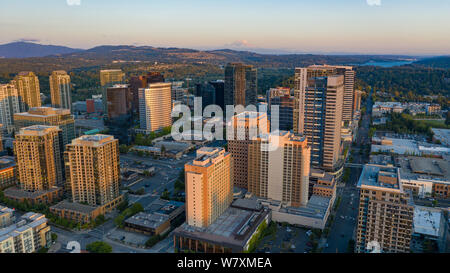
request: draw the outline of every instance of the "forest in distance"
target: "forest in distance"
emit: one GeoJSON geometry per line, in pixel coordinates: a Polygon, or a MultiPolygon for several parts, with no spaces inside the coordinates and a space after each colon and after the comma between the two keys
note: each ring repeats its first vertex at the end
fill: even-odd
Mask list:
{"type": "Polygon", "coordinates": [[[264,94],[270,88],[279,86],[292,88],[294,84],[294,68],[307,66],[313,64],[339,64],[356,66],[356,88],[362,90],[374,90],[388,95],[387,99],[397,101],[434,101],[445,107],[449,106],[450,90],[450,57],[445,56],[433,58],[421,59],[411,64],[393,67],[384,67],[361,65],[371,61],[387,62],[405,59],[405,56],[323,55],[301,54],[279,55],[267,55],[243,51],[221,50],[203,52],[194,50],[169,48],[163,49],[148,47],[104,46],[89,50],[62,55],[42,57],[0,59],[0,83],[9,82],[19,71],[33,71],[38,75],[42,93],[49,95],[49,74],[54,70],[65,70],[69,72],[73,86],[73,101],[84,100],[99,92],[99,70],[104,69],[121,68],[128,76],[144,74],[149,71],[155,71],[162,72],[167,80],[179,80],[192,79],[184,85],[192,89],[197,83],[224,78],[224,65],[229,62],[241,62],[253,65],[258,68],[258,94],[264,94]]]}

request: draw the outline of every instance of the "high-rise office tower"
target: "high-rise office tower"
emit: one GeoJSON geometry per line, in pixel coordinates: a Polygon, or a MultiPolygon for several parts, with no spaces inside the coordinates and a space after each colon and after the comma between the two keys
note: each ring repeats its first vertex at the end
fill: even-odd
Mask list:
{"type": "Polygon", "coordinates": [[[342,66],[320,65],[312,65],[305,68],[296,68],[295,73],[295,82],[294,95],[296,100],[295,105],[296,108],[294,112],[293,122],[294,132],[302,133],[304,124],[302,117],[304,114],[304,93],[308,84],[308,79],[312,77],[322,77],[336,75],[344,75],[344,90],[342,93],[342,121],[347,122],[351,121],[353,117],[354,90],[355,72],[351,66],[342,66]]]}
{"type": "Polygon", "coordinates": [[[65,145],[70,143],[74,139],[76,135],[75,128],[75,122],[73,117],[71,114],[69,109],[65,109],[46,107],[36,107],[28,110],[28,112],[14,114],[14,125],[16,133],[19,132],[21,128],[36,125],[58,126],[62,131],[62,148],[64,149],[65,145]]]}
{"type": "Polygon", "coordinates": [[[2,130],[7,131],[5,132],[11,133],[14,129],[14,125],[13,127],[14,122],[13,118],[14,114],[20,112],[20,108],[18,92],[14,84],[0,84],[0,122],[3,126],[2,130]]]}
{"type": "Polygon", "coordinates": [[[125,79],[125,75],[122,71],[121,69],[112,69],[108,70],[100,70],[100,79],[101,87],[107,87],[112,86],[115,84],[123,84],[125,79]]]}
{"type": "Polygon", "coordinates": [[[222,80],[215,80],[217,81],[212,81],[208,82],[215,88],[215,104],[221,107],[222,110],[225,110],[224,95],[224,81],[222,80]]]}
{"type": "Polygon", "coordinates": [[[107,114],[107,96],[106,92],[108,87],[112,87],[116,84],[124,84],[125,82],[125,75],[122,71],[121,69],[111,69],[107,70],[100,70],[100,80],[102,92],[102,94],[103,110],[105,115],[107,114]]]}
{"type": "Polygon", "coordinates": [[[139,100],[140,108],[139,112],[140,116],[140,126],[141,130],[148,132],[152,132],[172,125],[172,120],[171,113],[172,109],[171,92],[171,83],[153,83],[148,85],[148,87],[139,89],[139,100]]]}
{"type": "Polygon", "coordinates": [[[14,79],[11,83],[13,83],[18,91],[19,99],[20,111],[23,112],[27,111],[29,108],[41,106],[41,102],[39,81],[37,76],[32,72],[20,72],[14,79]]]}
{"type": "Polygon", "coordinates": [[[186,221],[188,225],[199,227],[206,227],[215,221],[230,205],[233,199],[232,170],[231,155],[222,148],[203,147],[197,150],[197,158],[185,165],[186,195],[186,221]]]}
{"type": "Polygon", "coordinates": [[[216,97],[215,96],[215,89],[213,85],[209,83],[199,83],[201,84],[196,84],[196,86],[194,94],[196,97],[201,97],[202,99],[202,108],[204,109],[206,106],[215,104],[216,97]]]}
{"type": "Polygon", "coordinates": [[[278,105],[279,109],[278,108],[279,114],[279,129],[289,131],[292,129],[294,112],[295,101],[295,97],[288,95],[276,96],[272,96],[268,101],[268,106],[269,119],[272,115],[272,106],[278,105]]]}
{"type": "Polygon", "coordinates": [[[257,69],[250,65],[245,65],[241,63],[229,63],[225,68],[224,98],[225,105],[244,105],[242,106],[255,105],[256,107],[257,101],[257,69]]]}
{"type": "Polygon", "coordinates": [[[104,205],[112,202],[120,196],[120,178],[119,155],[118,141],[113,136],[103,135],[93,135],[89,136],[82,136],[73,140],[71,144],[68,144],[64,153],[64,158],[66,169],[67,186],[71,194],[73,202],[80,203],[86,203],[92,206],[104,205]]]}
{"type": "Polygon", "coordinates": [[[311,155],[311,164],[315,167],[321,167],[328,170],[333,170],[338,162],[340,149],[340,137],[342,118],[343,99],[344,87],[344,76],[337,74],[335,67],[327,66],[311,66],[307,68],[297,68],[295,72],[295,82],[294,95],[295,99],[293,123],[295,132],[302,134],[308,137],[308,143],[312,146],[311,155]]]}
{"type": "Polygon", "coordinates": [[[20,186],[22,190],[31,192],[48,190],[56,186],[62,186],[63,180],[62,167],[62,144],[61,130],[56,126],[33,125],[33,126],[22,128],[16,136],[13,143],[14,147],[14,152],[16,157],[18,174],[20,186]]]}
{"type": "Polygon", "coordinates": [[[257,140],[259,134],[269,133],[270,125],[266,113],[258,112],[243,112],[233,117],[232,122],[226,130],[233,130],[233,138],[230,136],[228,131],[227,131],[228,147],[228,151],[231,153],[233,162],[233,177],[234,185],[241,188],[248,189],[248,151],[250,144],[257,140]],[[256,135],[251,135],[253,130],[256,135]]]}
{"type": "Polygon", "coordinates": [[[294,78],[294,103],[293,124],[293,128],[294,132],[299,133],[303,133],[304,123],[304,97],[306,89],[308,74],[306,68],[296,68],[294,78]]]}
{"type": "Polygon", "coordinates": [[[130,89],[128,85],[124,84],[116,84],[106,89],[107,109],[107,116],[109,120],[125,120],[129,118],[131,114],[132,100],[130,89]]]}
{"type": "Polygon", "coordinates": [[[132,76],[129,81],[131,94],[132,94],[133,101],[132,108],[133,106],[133,111],[138,112],[139,112],[139,89],[142,88],[147,88],[149,83],[160,83],[165,82],[165,78],[164,77],[161,73],[157,72],[150,72],[146,74],[148,75],[136,76],[132,76]]]}
{"type": "Polygon", "coordinates": [[[303,134],[308,137],[308,142],[311,146],[311,164],[316,167],[320,167],[332,171],[337,167],[340,151],[342,112],[342,103],[343,98],[342,94],[344,89],[344,76],[335,75],[337,76],[313,77],[308,79],[308,85],[304,94],[304,125],[303,134]]]}
{"type": "Polygon", "coordinates": [[[53,71],[49,78],[51,97],[52,106],[56,108],[60,108],[72,110],[71,93],[70,77],[66,71],[53,71]]]}
{"type": "Polygon", "coordinates": [[[310,147],[308,147],[306,138],[286,131],[281,131],[277,141],[274,141],[275,136],[271,136],[267,139],[260,138],[249,145],[247,171],[248,169],[248,191],[253,193],[257,196],[282,202],[288,206],[297,207],[306,206],[308,202],[308,198],[310,166],[310,147]],[[263,149],[261,145],[268,145],[270,142],[275,148],[271,150],[263,149]]]}
{"type": "Polygon", "coordinates": [[[358,185],[360,192],[359,212],[357,229],[356,252],[367,252],[369,246],[379,246],[382,252],[392,253],[401,252],[409,252],[413,226],[414,207],[409,193],[404,190],[401,181],[399,168],[368,164],[369,165],[365,165],[359,180],[358,185]]]}

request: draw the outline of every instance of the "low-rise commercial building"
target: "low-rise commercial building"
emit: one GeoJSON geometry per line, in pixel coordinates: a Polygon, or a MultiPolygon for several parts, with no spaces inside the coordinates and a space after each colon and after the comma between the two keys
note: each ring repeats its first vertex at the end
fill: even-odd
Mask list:
{"type": "Polygon", "coordinates": [[[94,206],[77,203],[67,201],[63,201],[49,208],[51,213],[55,214],[59,217],[72,221],[83,224],[88,223],[94,220],[99,216],[111,211],[119,205],[124,199],[123,195],[121,195],[110,202],[100,206],[94,206]]]}
{"type": "Polygon", "coordinates": [[[440,251],[445,253],[446,241],[446,229],[448,224],[446,222],[443,211],[441,209],[428,207],[419,206],[415,206],[414,211],[414,231],[413,236],[415,240],[420,241],[427,240],[431,240],[436,242],[440,251]]]}
{"type": "Polygon", "coordinates": [[[271,211],[261,206],[257,210],[253,209],[253,205],[249,208],[239,207],[235,207],[233,203],[223,214],[207,227],[197,227],[189,225],[186,223],[179,227],[174,232],[174,246],[176,252],[214,253],[241,253],[249,250],[252,246],[251,241],[254,236],[259,236],[262,229],[270,223],[271,219],[271,211]]]}
{"type": "Polygon", "coordinates": [[[397,164],[400,168],[401,180],[404,188],[412,191],[417,196],[422,197],[429,197],[433,196],[437,198],[446,199],[450,198],[450,162],[444,159],[420,157],[411,157],[403,157],[397,158],[397,164]]]}

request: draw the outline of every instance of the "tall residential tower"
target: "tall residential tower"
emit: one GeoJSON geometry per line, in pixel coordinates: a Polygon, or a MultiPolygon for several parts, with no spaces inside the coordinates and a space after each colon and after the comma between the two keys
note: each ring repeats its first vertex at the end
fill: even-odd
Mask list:
{"type": "Polygon", "coordinates": [[[70,77],[66,71],[53,71],[49,78],[51,97],[52,106],[56,108],[60,108],[72,110],[71,93],[70,77]]]}

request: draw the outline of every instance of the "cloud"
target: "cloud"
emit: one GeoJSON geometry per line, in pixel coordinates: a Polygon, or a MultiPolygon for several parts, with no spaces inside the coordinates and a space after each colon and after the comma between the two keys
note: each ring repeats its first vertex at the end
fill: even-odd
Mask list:
{"type": "Polygon", "coordinates": [[[235,41],[229,44],[226,44],[227,47],[251,47],[251,44],[246,40],[238,40],[240,41],[235,41]]]}
{"type": "Polygon", "coordinates": [[[371,6],[381,6],[381,0],[366,0],[368,5],[371,6]]]}
{"type": "Polygon", "coordinates": [[[21,38],[14,41],[15,42],[35,42],[37,43],[41,41],[40,39],[30,38],[21,38]]]}
{"type": "Polygon", "coordinates": [[[81,5],[81,0],[65,0],[67,1],[67,5],[72,6],[77,6],[81,5]]]}

